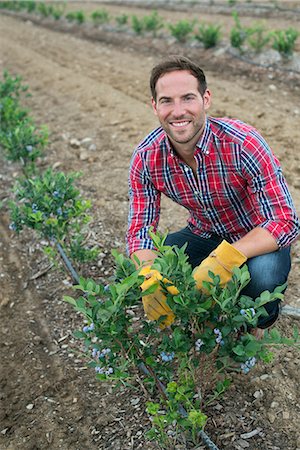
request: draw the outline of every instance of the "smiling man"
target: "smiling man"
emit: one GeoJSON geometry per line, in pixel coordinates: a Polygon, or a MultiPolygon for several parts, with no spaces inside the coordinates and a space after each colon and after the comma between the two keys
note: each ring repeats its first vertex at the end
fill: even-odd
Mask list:
{"type": "MultiPolygon", "coordinates": [[[[160,215],[160,201],[162,193],[187,209],[190,214],[187,227],[167,236],[166,244],[181,246],[188,242],[186,251],[194,271],[197,286],[201,291],[203,281],[210,280],[207,272],[211,271],[220,276],[220,282],[223,286],[231,279],[233,266],[241,266],[246,260],[252,280],[242,293],[257,298],[263,290],[273,291],[275,287],[286,283],[290,268],[290,245],[299,233],[299,222],[279,162],[266,142],[255,128],[240,121],[226,118],[215,118],[207,116],[211,101],[211,93],[207,86],[205,75],[200,67],[188,59],[180,56],[171,58],[154,67],[151,74],[150,83],[153,110],[161,126],[150,133],[135,150],[131,162],[129,180],[130,208],[127,238],[128,254],[137,256],[144,268],[142,273],[156,279],[161,275],[150,271],[151,264],[155,258],[154,246],[148,234],[149,227],[157,228],[160,215]]],[[[166,325],[171,324],[175,317],[165,301],[165,297],[159,289],[152,295],[143,297],[144,308],[149,319],[157,320],[162,314],[167,316],[166,325]]],[[[277,319],[279,310],[278,300],[266,306],[269,317],[260,318],[259,328],[267,328],[277,319]]]]}

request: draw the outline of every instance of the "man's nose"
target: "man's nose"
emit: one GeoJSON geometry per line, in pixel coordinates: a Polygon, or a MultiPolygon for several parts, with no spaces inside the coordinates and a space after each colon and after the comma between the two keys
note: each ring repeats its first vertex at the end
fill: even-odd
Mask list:
{"type": "Polygon", "coordinates": [[[174,102],[173,106],[173,110],[172,112],[173,116],[180,118],[181,117],[185,114],[185,108],[184,104],[180,101],[176,102],[174,102]]]}

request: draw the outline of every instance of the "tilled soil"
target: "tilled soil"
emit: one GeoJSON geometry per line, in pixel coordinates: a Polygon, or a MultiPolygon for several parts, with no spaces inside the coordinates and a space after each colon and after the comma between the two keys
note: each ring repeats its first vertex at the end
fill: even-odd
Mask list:
{"type": "MultiPolygon", "coordinates": [[[[24,100],[36,121],[49,127],[51,135],[45,158],[39,162],[41,169],[51,166],[67,172],[81,169],[83,175],[78,181],[84,197],[93,201],[93,221],[89,240],[98,244],[102,252],[97,263],[80,267],[81,274],[105,281],[112,272],[111,248],[123,249],[128,207],[127,176],[131,153],[139,141],[157,125],[149,100],[148,78],[152,66],[163,56],[176,52],[199,58],[203,63],[214,98],[211,115],[237,117],[256,126],[266,138],[281,162],[299,214],[300,210],[299,120],[300,80],[296,74],[265,70],[233,59],[226,54],[176,45],[161,38],[136,38],[130,34],[88,29],[89,37],[77,26],[45,20],[35,23],[26,16],[24,21],[10,15],[0,15],[1,68],[22,76],[32,95],[24,100]],[[75,138],[80,141],[90,138],[88,147],[71,144],[75,138]]],[[[82,321],[62,299],[62,294],[71,294],[70,279],[63,272],[48,268],[48,262],[41,251],[42,243],[32,232],[25,232],[18,238],[8,229],[9,221],[6,204],[15,178],[19,175],[18,168],[1,158],[0,178],[2,207],[0,224],[1,350],[0,382],[1,412],[0,449],[68,449],[72,450],[113,449],[156,449],[156,444],[145,441],[144,432],[151,427],[145,409],[147,398],[138,375],[131,391],[124,387],[118,390],[109,385],[96,382],[92,369],[86,369],[86,361],[80,352],[80,344],[71,336],[74,330],[81,327],[82,321]]],[[[208,410],[209,420],[206,430],[220,449],[294,450],[300,447],[299,420],[299,352],[294,349],[283,348],[275,351],[276,359],[268,366],[260,365],[247,376],[235,374],[231,387],[223,398],[208,410]]],[[[285,302],[300,308],[300,241],[293,246],[293,266],[285,302]]],[[[185,224],[186,213],[164,199],[162,207],[161,230],[176,230],[185,224]]],[[[297,320],[281,316],[278,327],[288,335],[293,326],[299,327],[297,320]]]]}

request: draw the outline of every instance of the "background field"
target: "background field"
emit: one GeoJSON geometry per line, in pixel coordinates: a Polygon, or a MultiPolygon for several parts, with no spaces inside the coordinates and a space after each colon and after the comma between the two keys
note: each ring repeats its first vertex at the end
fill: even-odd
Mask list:
{"type": "MultiPolygon", "coordinates": [[[[112,272],[110,250],[115,247],[123,251],[128,209],[127,178],[130,157],[135,146],[157,123],[151,109],[148,83],[149,73],[153,65],[168,54],[181,53],[200,61],[207,74],[208,83],[214,97],[210,115],[236,117],[257,127],[269,143],[280,160],[297,209],[300,215],[300,105],[300,74],[281,63],[277,69],[269,70],[233,58],[222,48],[206,51],[202,48],[178,44],[164,36],[154,39],[149,36],[137,37],[128,32],[117,32],[107,29],[95,30],[90,27],[85,34],[78,25],[60,24],[49,19],[34,19],[24,14],[20,17],[2,12],[0,16],[0,68],[22,76],[33,95],[25,100],[37,122],[48,125],[51,134],[50,143],[40,167],[52,166],[64,171],[82,170],[83,176],[78,182],[85,197],[93,201],[93,220],[89,240],[98,244],[102,250],[97,263],[81,267],[83,274],[105,281],[112,272]],[[75,145],[73,139],[81,141],[90,137],[89,145],[75,145]]],[[[147,399],[138,381],[134,382],[135,390],[131,392],[124,387],[119,391],[95,381],[93,372],[85,368],[86,363],[78,351],[79,344],[72,337],[72,331],[81,326],[81,319],[61,300],[64,293],[70,293],[69,280],[61,272],[52,270],[41,276],[36,275],[49,264],[41,252],[41,243],[29,231],[18,238],[8,229],[9,218],[4,205],[0,220],[1,353],[0,380],[1,412],[0,449],[63,449],[74,450],[113,449],[157,449],[155,445],[145,441],[143,435],[149,424],[144,405],[147,399]]],[[[236,375],[233,386],[221,401],[210,408],[207,431],[221,449],[295,450],[300,448],[299,419],[299,353],[289,348],[276,353],[275,361],[267,367],[260,365],[248,376],[236,375]],[[240,435],[257,429],[256,436],[243,440],[240,435]]],[[[181,4],[181,11],[158,9],[160,15],[173,23],[183,17],[195,17],[200,21],[222,24],[225,30],[224,41],[232,23],[230,12],[224,10],[225,0],[218,9],[206,2],[204,9],[181,4]]],[[[243,23],[251,23],[259,17],[269,29],[298,26],[300,14],[273,9],[266,14],[242,15],[243,23]]],[[[66,8],[89,11],[105,7],[113,15],[149,14],[149,9],[103,2],[72,2],[66,8]]],[[[300,307],[300,246],[298,240],[293,247],[293,266],[286,298],[288,304],[300,307]]],[[[185,224],[186,213],[164,199],[162,207],[161,230],[176,230],[185,224]]],[[[17,168],[1,158],[0,181],[2,202],[9,198],[13,180],[18,175],[17,168]]],[[[299,328],[299,322],[282,316],[277,325],[288,334],[294,324],[299,328]]],[[[282,6],[296,10],[299,2],[277,2],[282,6]]]]}

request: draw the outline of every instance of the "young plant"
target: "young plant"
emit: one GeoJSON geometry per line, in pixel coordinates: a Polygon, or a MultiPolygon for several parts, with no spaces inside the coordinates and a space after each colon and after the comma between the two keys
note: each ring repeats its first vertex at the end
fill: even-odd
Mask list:
{"type": "Polygon", "coordinates": [[[21,93],[23,93],[27,91],[28,90],[28,86],[22,84],[22,77],[18,76],[13,77],[7,70],[3,70],[3,79],[0,83],[0,99],[4,99],[4,98],[8,97],[14,100],[19,100],[21,93]]]}
{"type": "Polygon", "coordinates": [[[247,40],[248,44],[254,49],[255,53],[260,53],[265,46],[267,45],[270,40],[270,34],[266,34],[266,30],[262,24],[259,24],[254,27],[251,30],[248,35],[248,39],[247,40]]]}
{"type": "Polygon", "coordinates": [[[26,119],[20,122],[17,122],[15,126],[0,132],[0,143],[4,149],[7,159],[16,162],[20,162],[22,165],[22,169],[25,176],[29,176],[35,172],[35,161],[40,156],[48,141],[48,132],[46,127],[42,127],[41,129],[37,129],[33,123],[26,119]]]}
{"type": "Polygon", "coordinates": [[[190,432],[190,440],[197,444],[198,433],[205,425],[207,417],[205,413],[207,406],[223,393],[229,384],[225,374],[228,368],[246,373],[254,366],[257,360],[269,361],[273,355],[268,348],[273,342],[292,344],[299,338],[296,332],[294,341],[283,338],[276,332],[266,333],[260,342],[249,332],[251,328],[256,327],[258,318],[266,315],[265,304],[277,298],[282,298],[284,286],[275,289],[274,293],[264,292],[256,300],[240,294],[250,279],[247,267],[235,269],[232,281],[224,288],[219,287],[220,278],[211,273],[211,282],[205,282],[206,294],[199,292],[196,288],[191,267],[187,260],[184,248],[164,246],[164,238],[151,234],[157,249],[157,257],[151,269],[160,271],[161,279],[143,291],[139,288],[145,280],[131,260],[115,252],[116,268],[114,278],[107,287],[90,279],[80,279],[80,284],[75,288],[83,293],[78,298],[68,297],[63,298],[85,317],[85,326],[74,335],[83,339],[89,364],[95,371],[99,380],[125,381],[135,376],[138,366],[143,370],[145,385],[151,392],[155,384],[160,394],[156,401],[148,403],[147,409],[152,421],[152,428],[148,434],[148,438],[159,440],[160,444],[172,448],[179,431],[190,432]],[[140,297],[152,294],[158,287],[164,293],[167,303],[175,313],[175,320],[168,329],[163,327],[164,315],[157,321],[144,320],[140,297]]]}
{"type": "Polygon", "coordinates": [[[201,24],[198,29],[198,33],[195,33],[195,38],[199,41],[203,43],[204,47],[206,49],[214,47],[218,44],[221,38],[221,30],[220,32],[221,27],[220,25],[206,24],[201,24]]]}
{"type": "Polygon", "coordinates": [[[53,6],[52,9],[51,13],[52,17],[56,20],[58,20],[64,15],[65,9],[65,4],[61,5],[53,6]]]}
{"type": "Polygon", "coordinates": [[[292,55],[294,51],[295,47],[296,41],[299,35],[299,31],[291,27],[286,30],[281,30],[275,31],[272,33],[273,41],[273,48],[279,52],[283,57],[288,57],[292,55]]]}
{"type": "Polygon", "coordinates": [[[242,27],[238,14],[235,10],[232,15],[234,19],[235,25],[231,30],[230,35],[230,42],[232,46],[232,47],[236,48],[242,53],[244,49],[243,50],[243,45],[244,45],[249,34],[250,29],[242,27]]]}
{"type": "Polygon", "coordinates": [[[110,20],[109,14],[107,10],[103,9],[102,10],[98,10],[93,12],[91,15],[92,20],[94,24],[94,25],[98,25],[108,23],[110,20]]]}
{"type": "Polygon", "coordinates": [[[155,37],[157,33],[163,26],[163,18],[159,16],[157,11],[153,11],[150,15],[146,16],[143,17],[144,27],[145,31],[152,32],[155,37]]]}
{"type": "Polygon", "coordinates": [[[128,18],[129,18],[127,14],[122,14],[118,16],[117,15],[115,19],[118,25],[121,26],[126,25],[128,22],[128,18]]]}
{"type": "Polygon", "coordinates": [[[37,10],[42,16],[46,18],[50,16],[52,13],[52,9],[53,9],[52,5],[47,5],[47,4],[43,2],[39,2],[37,5],[37,10]]]}
{"type": "Polygon", "coordinates": [[[1,139],[1,135],[4,131],[5,134],[12,130],[20,123],[26,120],[29,124],[32,120],[27,116],[29,111],[23,109],[19,106],[17,101],[10,97],[5,97],[0,100],[0,141],[1,139]]]}
{"type": "Polygon", "coordinates": [[[73,259],[79,261],[91,259],[96,256],[95,248],[90,250],[82,246],[83,242],[83,234],[86,225],[91,219],[87,212],[91,205],[90,201],[84,200],[80,195],[79,191],[74,185],[74,181],[79,177],[79,173],[66,174],[48,169],[47,171],[38,176],[28,179],[22,179],[18,181],[14,189],[16,201],[10,203],[11,216],[12,222],[10,228],[18,233],[27,227],[31,228],[37,232],[45,239],[49,241],[49,245],[55,249],[56,242],[60,243],[68,255],[72,254],[73,259]]]}
{"type": "Polygon", "coordinates": [[[182,43],[186,42],[188,38],[189,35],[193,32],[195,23],[194,21],[190,21],[186,19],[183,19],[174,24],[169,24],[169,28],[172,36],[178,41],[182,43]]]}
{"type": "Polygon", "coordinates": [[[79,11],[70,12],[66,14],[66,19],[71,22],[77,22],[77,24],[81,24],[85,22],[85,15],[83,11],[79,10],[79,11]]]}
{"type": "Polygon", "coordinates": [[[135,33],[139,35],[141,35],[144,31],[144,23],[142,19],[140,19],[135,15],[133,15],[131,19],[132,21],[132,27],[135,33]]]}

